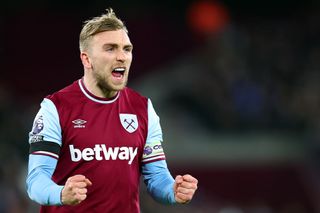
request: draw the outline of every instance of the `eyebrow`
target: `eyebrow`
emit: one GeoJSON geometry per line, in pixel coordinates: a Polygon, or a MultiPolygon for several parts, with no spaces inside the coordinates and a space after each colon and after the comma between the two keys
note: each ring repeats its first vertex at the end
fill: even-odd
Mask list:
{"type": "MultiPolygon", "coordinates": [[[[103,45],[103,48],[112,47],[119,47],[119,45],[115,43],[107,43],[103,45]]],[[[124,45],[124,48],[133,48],[133,45],[131,44],[126,44],[128,45],[124,45]]]]}

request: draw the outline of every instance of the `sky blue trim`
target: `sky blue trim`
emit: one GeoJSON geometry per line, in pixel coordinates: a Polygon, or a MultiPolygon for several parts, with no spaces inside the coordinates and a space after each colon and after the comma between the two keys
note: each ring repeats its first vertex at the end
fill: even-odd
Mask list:
{"type": "Polygon", "coordinates": [[[142,174],[148,191],[153,198],[159,202],[165,204],[176,204],[173,187],[174,181],[174,180],[169,171],[165,160],[160,160],[162,161],[156,161],[151,163],[145,164],[142,167],[142,174]]]}
{"type": "Polygon", "coordinates": [[[57,160],[51,157],[40,155],[29,155],[28,173],[26,181],[27,191],[30,198],[35,201],[42,205],[62,205],[61,200],[61,193],[63,186],[58,185],[51,180],[52,175],[55,169],[57,164],[57,160]]]}
{"type": "MultiPolygon", "coordinates": [[[[59,144],[61,146],[62,142],[61,129],[58,112],[57,111],[56,107],[52,101],[46,98],[41,102],[41,107],[37,114],[35,118],[35,122],[41,115],[43,119],[43,126],[44,124],[43,130],[38,133],[37,135],[43,136],[43,140],[46,141],[55,142],[59,144]]],[[[29,143],[33,135],[31,130],[29,134],[29,143]]]]}
{"type": "Polygon", "coordinates": [[[153,107],[152,103],[150,99],[148,99],[148,132],[146,141],[146,145],[151,143],[155,141],[159,141],[162,142],[163,140],[162,132],[160,124],[160,119],[156,113],[153,107]]]}

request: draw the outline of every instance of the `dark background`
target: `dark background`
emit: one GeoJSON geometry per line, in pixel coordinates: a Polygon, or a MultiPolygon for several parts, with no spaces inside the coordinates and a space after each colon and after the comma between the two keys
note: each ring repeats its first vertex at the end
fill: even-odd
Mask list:
{"type": "Polygon", "coordinates": [[[188,206],[162,207],[150,199],[142,186],[141,200],[142,212],[182,212],[255,213],[276,212],[305,213],[320,212],[319,201],[319,178],[320,77],[320,14],[318,1],[283,0],[255,1],[251,0],[233,1],[195,1],[189,0],[168,1],[74,1],[28,1],[16,0],[0,2],[0,59],[1,65],[0,98],[0,190],[3,197],[0,202],[0,212],[36,212],[38,207],[27,198],[24,185],[27,168],[28,146],[28,134],[42,98],[80,78],[83,73],[78,51],[78,38],[83,21],[103,13],[105,8],[112,7],[120,18],[126,23],[134,49],[134,59],[130,73],[129,86],[151,98],[160,117],[165,139],[164,144],[170,169],[173,175],[190,173],[199,179],[199,189],[195,198],[188,206]]]}

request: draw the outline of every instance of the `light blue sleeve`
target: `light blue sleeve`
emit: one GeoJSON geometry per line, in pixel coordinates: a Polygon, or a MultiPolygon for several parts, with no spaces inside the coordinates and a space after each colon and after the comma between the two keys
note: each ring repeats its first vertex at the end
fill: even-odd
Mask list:
{"type": "Polygon", "coordinates": [[[163,149],[162,144],[161,144],[163,140],[161,127],[160,124],[160,120],[154,109],[150,99],[148,99],[148,133],[147,135],[146,142],[142,159],[142,163],[145,164],[161,160],[165,160],[165,155],[163,149]]]}
{"type": "Polygon", "coordinates": [[[31,199],[42,205],[62,205],[61,200],[61,192],[64,186],[58,185],[51,180],[52,175],[55,169],[57,163],[56,159],[48,156],[38,155],[29,155],[28,174],[26,182],[27,184],[27,191],[30,198],[31,199]]]}
{"type": "Polygon", "coordinates": [[[161,203],[166,204],[175,204],[176,202],[173,188],[174,180],[169,171],[165,160],[160,160],[162,161],[156,161],[151,163],[145,164],[142,167],[142,174],[149,193],[155,200],[161,203]]]}
{"type": "MultiPolygon", "coordinates": [[[[42,205],[61,205],[61,193],[63,186],[58,185],[52,181],[52,175],[56,167],[57,163],[57,159],[59,156],[53,153],[40,151],[40,152],[31,153],[29,156],[28,169],[28,174],[26,180],[27,191],[30,198],[35,201],[42,205]]],[[[53,142],[59,144],[61,147],[61,130],[58,113],[56,108],[52,101],[48,99],[44,99],[42,103],[39,111],[36,116],[32,130],[29,134],[29,142],[31,146],[34,143],[40,143],[53,142]]]]}
{"type": "Polygon", "coordinates": [[[163,141],[162,128],[161,130],[160,120],[159,116],[156,113],[150,99],[148,99],[148,131],[146,144],[149,144],[155,141],[159,141],[161,142],[163,141]]]}
{"type": "Polygon", "coordinates": [[[62,143],[61,134],[61,129],[60,125],[59,116],[56,107],[52,101],[46,98],[45,98],[40,105],[41,107],[36,116],[33,125],[31,132],[29,134],[29,143],[36,142],[40,140],[54,142],[60,145],[60,147],[62,143]]]}
{"type": "Polygon", "coordinates": [[[164,204],[172,204],[176,203],[173,188],[174,180],[169,171],[165,159],[165,157],[161,143],[163,139],[162,136],[162,132],[160,124],[160,120],[155,111],[149,98],[148,103],[148,133],[145,147],[143,157],[142,172],[143,178],[148,190],[149,194],[157,201],[164,204]]]}

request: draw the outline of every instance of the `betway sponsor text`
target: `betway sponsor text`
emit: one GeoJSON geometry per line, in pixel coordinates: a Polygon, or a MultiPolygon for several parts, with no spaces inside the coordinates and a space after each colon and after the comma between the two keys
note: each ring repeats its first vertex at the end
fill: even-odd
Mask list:
{"type": "Polygon", "coordinates": [[[85,148],[82,150],[79,149],[74,147],[74,145],[69,145],[71,159],[73,162],[77,162],[81,160],[82,159],[86,161],[96,160],[100,161],[101,160],[128,160],[128,164],[131,164],[137,154],[137,152],[138,148],[128,147],[108,147],[107,148],[105,144],[96,144],[94,148],[85,148]]]}

